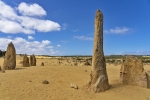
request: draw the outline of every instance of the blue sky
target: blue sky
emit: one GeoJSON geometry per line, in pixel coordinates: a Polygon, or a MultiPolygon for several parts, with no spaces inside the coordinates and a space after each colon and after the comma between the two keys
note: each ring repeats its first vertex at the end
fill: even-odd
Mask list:
{"type": "Polygon", "coordinates": [[[93,49],[94,25],[94,19],[96,10],[100,9],[104,16],[104,23],[103,27],[104,31],[104,55],[121,54],[139,54],[150,55],[150,20],[150,0],[43,0],[45,1],[39,0],[0,0],[0,50],[6,50],[7,44],[11,41],[13,42],[16,48],[17,53],[37,54],[56,55],[92,55],[93,49]]]}

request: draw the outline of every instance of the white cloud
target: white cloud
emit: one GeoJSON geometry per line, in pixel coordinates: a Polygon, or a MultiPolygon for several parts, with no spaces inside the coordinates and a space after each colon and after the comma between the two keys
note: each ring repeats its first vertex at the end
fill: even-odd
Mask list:
{"type": "Polygon", "coordinates": [[[37,4],[35,4],[29,5],[23,2],[18,6],[18,10],[6,4],[2,1],[0,0],[0,9],[3,9],[1,10],[0,11],[0,31],[4,33],[16,34],[17,33],[34,34],[35,34],[35,31],[42,32],[48,32],[55,31],[59,31],[61,27],[58,23],[50,20],[46,20],[39,18],[31,17],[34,16],[39,16],[46,15],[46,12],[43,11],[45,11],[42,7],[37,4]],[[24,15],[20,15],[17,13],[18,11],[22,13],[24,15]],[[35,10],[34,12],[31,10],[35,10]],[[27,16],[24,16],[25,15],[27,16]]]}
{"type": "Polygon", "coordinates": [[[51,42],[48,40],[42,40],[42,43],[46,45],[50,44],[51,42]]]}
{"type": "Polygon", "coordinates": [[[40,32],[56,31],[58,31],[60,30],[60,25],[57,23],[49,20],[45,20],[37,19],[29,17],[27,17],[23,16],[19,18],[22,20],[20,24],[24,27],[28,29],[35,30],[36,30],[40,32]]]}
{"type": "Polygon", "coordinates": [[[52,46],[48,46],[45,48],[49,48],[52,49],[54,47],[52,46]]]}
{"type": "Polygon", "coordinates": [[[74,36],[74,38],[81,40],[93,40],[93,38],[84,36],[74,36]]]}
{"type": "Polygon", "coordinates": [[[62,29],[65,30],[68,26],[68,24],[64,23],[62,25],[62,29]]]}
{"type": "Polygon", "coordinates": [[[122,27],[115,27],[113,30],[113,28],[108,30],[104,30],[104,33],[108,33],[117,34],[124,34],[132,31],[132,28],[122,27]]]}
{"type": "Polygon", "coordinates": [[[14,40],[7,38],[0,38],[0,49],[2,50],[6,50],[8,43],[12,42],[14,40]]]}
{"type": "Polygon", "coordinates": [[[61,47],[60,43],[59,45],[58,43],[57,47],[61,47]]]}
{"type": "Polygon", "coordinates": [[[58,51],[53,49],[53,46],[49,45],[51,44],[51,41],[47,40],[42,40],[41,42],[39,41],[29,41],[25,39],[20,37],[15,37],[17,38],[0,38],[0,50],[6,50],[6,49],[8,45],[8,43],[12,42],[14,44],[16,51],[17,54],[26,54],[24,53],[31,54],[40,54],[38,55],[44,54],[49,55],[53,54],[58,53],[58,51]]]}
{"type": "Polygon", "coordinates": [[[0,31],[4,33],[9,33],[13,34],[18,33],[23,33],[30,34],[35,32],[32,30],[23,28],[20,24],[14,21],[12,21],[5,19],[0,19],[0,31]]]}
{"type": "Polygon", "coordinates": [[[10,6],[4,3],[4,2],[0,0],[0,10],[1,8],[0,13],[0,19],[2,17],[7,18],[14,19],[14,17],[17,17],[15,10],[10,6]]]}
{"type": "Polygon", "coordinates": [[[21,14],[28,16],[41,16],[46,15],[46,12],[42,7],[35,3],[36,4],[28,4],[24,2],[23,2],[19,4],[18,9],[21,14]]]}
{"type": "Polygon", "coordinates": [[[34,40],[34,37],[30,36],[28,36],[28,40],[34,40]]]}

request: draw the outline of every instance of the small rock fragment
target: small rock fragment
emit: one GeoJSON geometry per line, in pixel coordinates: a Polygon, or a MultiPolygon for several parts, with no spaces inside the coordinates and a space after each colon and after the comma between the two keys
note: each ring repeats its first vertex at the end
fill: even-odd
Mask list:
{"type": "Polygon", "coordinates": [[[76,89],[78,89],[78,86],[74,84],[71,83],[70,87],[76,89]]]}
{"type": "Polygon", "coordinates": [[[50,83],[46,80],[43,80],[42,83],[44,84],[48,84],[50,83]]]}
{"type": "Polygon", "coordinates": [[[71,83],[70,87],[73,88],[74,87],[72,83],[71,83]]]}
{"type": "Polygon", "coordinates": [[[76,85],[73,87],[76,89],[78,89],[78,86],[76,85]]]}

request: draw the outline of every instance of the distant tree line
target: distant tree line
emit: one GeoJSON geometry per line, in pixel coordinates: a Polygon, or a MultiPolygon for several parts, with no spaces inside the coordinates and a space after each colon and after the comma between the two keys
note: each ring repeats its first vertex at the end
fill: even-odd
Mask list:
{"type": "Polygon", "coordinates": [[[6,56],[5,55],[6,51],[4,51],[0,50],[0,57],[6,56]]]}

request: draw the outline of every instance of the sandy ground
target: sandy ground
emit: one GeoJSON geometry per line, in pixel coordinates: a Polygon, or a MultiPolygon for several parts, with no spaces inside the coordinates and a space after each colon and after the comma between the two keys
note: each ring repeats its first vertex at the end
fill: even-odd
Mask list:
{"type": "MultiPolygon", "coordinates": [[[[77,66],[69,65],[64,61],[62,65],[57,64],[58,60],[56,59],[37,59],[37,66],[25,67],[18,63],[23,59],[19,57],[17,57],[17,69],[15,70],[8,70],[7,69],[5,73],[0,73],[0,100],[150,100],[150,89],[142,88],[143,87],[134,86],[124,85],[119,82],[119,75],[120,65],[116,66],[111,65],[107,65],[107,71],[110,85],[110,89],[106,91],[98,93],[93,93],[89,91],[85,88],[85,85],[89,82],[90,78],[91,66],[80,66],[82,65],[77,66]],[[69,88],[71,83],[78,85],[79,89],[75,90],[77,89],[69,88]],[[42,80],[44,80],[44,79],[48,80],[50,84],[42,84],[42,80]],[[40,66],[41,62],[45,62],[45,66],[40,66]]],[[[150,70],[150,65],[146,65],[147,66],[144,66],[145,70],[150,70]]],[[[3,58],[0,58],[0,65],[2,66],[3,62],[3,58]]]]}

